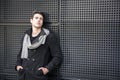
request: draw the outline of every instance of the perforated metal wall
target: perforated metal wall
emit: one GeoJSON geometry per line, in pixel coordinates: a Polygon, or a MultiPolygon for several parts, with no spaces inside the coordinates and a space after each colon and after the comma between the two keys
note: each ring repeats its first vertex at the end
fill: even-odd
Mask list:
{"type": "Polygon", "coordinates": [[[119,10],[120,12],[119,4],[120,2],[116,0],[62,0],[61,3],[61,37],[62,47],[64,58],[64,62],[62,72],[62,74],[70,77],[83,78],[91,78],[91,80],[95,79],[96,80],[117,80],[119,75],[119,51],[119,42],[120,36],[119,38],[120,32],[120,28],[119,30],[120,24],[120,19],[119,21],[120,15],[119,10]]]}
{"type": "Polygon", "coordinates": [[[2,1],[1,5],[2,9],[1,7],[2,12],[0,13],[3,13],[0,17],[4,17],[3,16],[5,17],[1,19],[1,21],[2,23],[4,19],[6,23],[7,22],[14,22],[12,23],[18,22],[18,23],[22,22],[24,23],[29,22],[30,14],[31,16],[31,11],[38,10],[49,13],[50,16],[49,17],[50,21],[54,22],[58,22],[58,15],[59,17],[58,12],[58,0],[41,0],[39,1],[35,0],[37,1],[29,0],[2,0],[1,3],[2,1]]]}
{"type": "Polygon", "coordinates": [[[50,29],[52,29],[58,35],[60,39],[60,43],[62,51],[63,57],[63,62],[60,69],[60,74],[62,79],[73,80],[120,80],[120,54],[119,56],[120,50],[120,18],[120,1],[118,0],[0,0],[0,80],[17,80],[17,74],[15,70],[14,69],[16,59],[16,55],[18,54],[20,47],[20,40],[23,34],[23,33],[26,29],[30,28],[29,18],[33,10],[39,10],[46,13],[49,18],[46,22],[48,23],[50,29]]]}

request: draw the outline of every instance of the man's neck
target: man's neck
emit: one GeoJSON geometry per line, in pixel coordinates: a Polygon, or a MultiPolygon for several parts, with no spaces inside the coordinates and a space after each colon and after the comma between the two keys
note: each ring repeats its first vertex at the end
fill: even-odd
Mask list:
{"type": "Polygon", "coordinates": [[[32,36],[35,37],[36,36],[41,32],[41,28],[34,28],[33,26],[32,31],[32,36]]]}

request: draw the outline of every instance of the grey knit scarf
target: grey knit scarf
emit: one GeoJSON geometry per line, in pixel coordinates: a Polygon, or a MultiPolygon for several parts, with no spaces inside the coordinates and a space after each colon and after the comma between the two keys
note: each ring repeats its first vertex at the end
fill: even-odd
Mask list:
{"type": "Polygon", "coordinates": [[[23,41],[23,45],[21,54],[21,58],[28,58],[28,49],[35,49],[39,47],[40,45],[45,43],[46,39],[46,38],[49,34],[49,30],[44,28],[43,29],[44,33],[45,31],[45,35],[43,35],[39,36],[38,41],[32,44],[31,45],[30,36],[27,34],[25,34],[23,41]]]}

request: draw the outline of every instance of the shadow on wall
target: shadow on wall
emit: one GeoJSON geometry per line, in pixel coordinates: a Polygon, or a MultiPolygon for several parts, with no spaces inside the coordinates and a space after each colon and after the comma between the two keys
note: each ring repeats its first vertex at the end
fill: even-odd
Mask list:
{"type": "Polygon", "coordinates": [[[6,80],[5,77],[5,75],[1,74],[0,75],[0,80],[6,80]]]}

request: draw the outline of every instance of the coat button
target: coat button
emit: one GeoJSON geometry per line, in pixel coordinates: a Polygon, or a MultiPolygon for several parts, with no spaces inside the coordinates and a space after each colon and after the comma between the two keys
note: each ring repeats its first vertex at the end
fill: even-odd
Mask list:
{"type": "Polygon", "coordinates": [[[37,50],[32,50],[35,52],[37,50]]]}
{"type": "Polygon", "coordinates": [[[28,68],[25,69],[28,70],[28,68]]]}
{"type": "Polygon", "coordinates": [[[30,60],[28,57],[27,60],[30,60]]]}
{"type": "Polygon", "coordinates": [[[34,62],[35,60],[33,57],[32,61],[34,62]]]}

